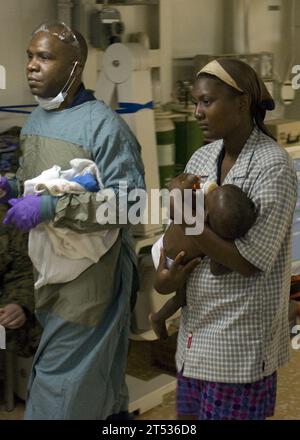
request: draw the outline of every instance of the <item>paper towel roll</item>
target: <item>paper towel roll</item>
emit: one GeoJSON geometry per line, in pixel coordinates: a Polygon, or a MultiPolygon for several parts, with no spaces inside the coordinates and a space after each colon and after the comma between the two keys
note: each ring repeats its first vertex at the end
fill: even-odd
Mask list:
{"type": "Polygon", "coordinates": [[[149,63],[148,50],[139,43],[129,43],[126,45],[120,43],[116,43],[108,47],[103,58],[103,67],[106,75],[113,83],[118,84],[127,81],[132,71],[137,70],[146,70],[150,67],[149,63]]]}

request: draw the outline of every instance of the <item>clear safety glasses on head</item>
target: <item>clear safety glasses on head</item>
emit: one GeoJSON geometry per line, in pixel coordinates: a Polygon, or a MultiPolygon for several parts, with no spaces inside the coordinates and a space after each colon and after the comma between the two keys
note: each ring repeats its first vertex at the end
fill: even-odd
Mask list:
{"type": "Polygon", "coordinates": [[[56,37],[61,41],[67,44],[68,44],[79,47],[79,43],[73,31],[63,22],[55,21],[50,22],[41,24],[38,28],[33,31],[32,35],[34,35],[39,32],[47,32],[56,37]]]}

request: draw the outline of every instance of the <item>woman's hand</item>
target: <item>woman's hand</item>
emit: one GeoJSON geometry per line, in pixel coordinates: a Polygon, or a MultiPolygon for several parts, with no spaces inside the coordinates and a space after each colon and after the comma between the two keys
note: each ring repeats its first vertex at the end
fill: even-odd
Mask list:
{"type": "Polygon", "coordinates": [[[2,308],[0,308],[0,324],[9,329],[16,329],[22,326],[23,326],[26,321],[26,317],[25,313],[23,309],[20,305],[13,303],[9,304],[2,308]]]}
{"type": "Polygon", "coordinates": [[[183,287],[191,273],[200,262],[202,258],[196,258],[183,265],[182,262],[186,252],[181,252],[176,256],[175,261],[171,263],[170,268],[166,267],[166,257],[164,248],[161,248],[161,252],[159,265],[157,269],[155,285],[154,286],[157,291],[162,294],[168,294],[173,292],[183,287]]]}
{"type": "Polygon", "coordinates": [[[168,185],[169,192],[170,191],[174,189],[178,189],[182,191],[185,189],[199,189],[200,187],[200,183],[201,179],[200,176],[188,173],[181,173],[173,179],[172,179],[168,185]]]}
{"type": "Polygon", "coordinates": [[[201,179],[200,176],[195,175],[187,173],[182,173],[172,179],[168,185],[168,189],[170,192],[170,204],[169,217],[174,220],[175,211],[179,210],[180,213],[182,213],[184,204],[183,205],[184,190],[193,190],[192,197],[192,207],[195,208],[195,195],[194,191],[200,188],[200,183],[201,179]],[[174,191],[173,196],[171,192],[176,189],[178,194],[174,191]]]}

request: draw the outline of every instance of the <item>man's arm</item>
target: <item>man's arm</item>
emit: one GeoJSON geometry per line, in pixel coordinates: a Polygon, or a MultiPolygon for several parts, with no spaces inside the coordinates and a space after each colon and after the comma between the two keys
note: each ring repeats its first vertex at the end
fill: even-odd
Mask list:
{"type": "MultiPolygon", "coordinates": [[[[95,123],[92,130],[91,137],[94,133],[92,156],[99,170],[104,188],[97,193],[67,194],[59,198],[55,208],[54,227],[66,227],[80,233],[99,231],[105,229],[128,227],[131,223],[128,214],[130,208],[135,202],[135,190],[145,190],[144,171],[139,144],[129,129],[121,119],[114,115],[101,125],[101,131],[97,125],[99,115],[95,114],[95,123]],[[101,223],[102,219],[106,220],[108,214],[115,214],[114,221],[101,223]],[[105,202],[107,194],[111,203],[105,202]],[[130,192],[131,198],[127,199],[130,192]]],[[[137,202],[140,200],[137,195],[137,202]]]]}

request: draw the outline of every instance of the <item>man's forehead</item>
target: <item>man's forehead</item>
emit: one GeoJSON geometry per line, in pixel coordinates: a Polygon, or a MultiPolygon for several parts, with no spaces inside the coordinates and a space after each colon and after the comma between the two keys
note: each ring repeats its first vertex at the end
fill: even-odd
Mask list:
{"type": "Polygon", "coordinates": [[[40,50],[45,50],[50,51],[56,53],[61,53],[67,51],[68,48],[67,45],[62,42],[56,37],[51,34],[52,33],[40,31],[33,35],[33,36],[29,43],[28,47],[29,51],[31,47],[40,50]]]}

